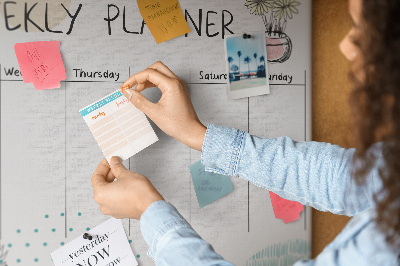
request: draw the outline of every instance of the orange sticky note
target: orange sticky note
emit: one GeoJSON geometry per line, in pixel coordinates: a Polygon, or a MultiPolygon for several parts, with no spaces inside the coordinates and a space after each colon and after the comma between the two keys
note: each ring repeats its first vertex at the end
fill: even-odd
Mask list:
{"type": "Polygon", "coordinates": [[[300,213],[304,210],[304,206],[300,203],[293,201],[287,200],[277,195],[270,191],[271,192],[269,192],[275,216],[277,219],[281,219],[286,223],[292,222],[297,220],[300,219],[300,213]]]}
{"type": "Polygon", "coordinates": [[[174,1],[166,0],[137,0],[139,10],[145,22],[153,36],[158,44],[163,42],[190,32],[190,29],[187,23],[183,14],[178,0],[172,0],[174,1]]]}
{"type": "Polygon", "coordinates": [[[40,42],[17,43],[14,47],[23,79],[25,83],[33,83],[36,90],[60,88],[60,81],[67,78],[63,62],[60,51],[60,42],[56,41],[38,41],[40,42]]]}

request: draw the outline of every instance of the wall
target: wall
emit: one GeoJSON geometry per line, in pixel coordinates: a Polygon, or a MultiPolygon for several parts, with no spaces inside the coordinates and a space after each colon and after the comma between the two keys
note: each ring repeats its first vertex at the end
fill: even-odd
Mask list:
{"type": "MultiPolygon", "coordinates": [[[[313,140],[317,141],[333,143],[347,148],[351,147],[352,143],[349,139],[350,110],[348,102],[351,85],[347,77],[350,65],[340,51],[338,46],[343,37],[347,34],[352,24],[351,19],[348,13],[348,1],[344,0],[330,1],[332,0],[313,0],[313,92],[312,97],[313,113],[312,117],[313,127],[313,140]]],[[[312,256],[315,257],[322,251],[325,246],[333,240],[350,219],[348,217],[331,214],[313,210],[312,252],[312,256]]]]}

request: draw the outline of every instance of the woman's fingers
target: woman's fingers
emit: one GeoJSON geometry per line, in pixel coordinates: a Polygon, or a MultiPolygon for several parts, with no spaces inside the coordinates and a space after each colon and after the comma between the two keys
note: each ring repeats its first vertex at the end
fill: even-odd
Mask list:
{"type": "MultiPolygon", "coordinates": [[[[149,66],[147,69],[152,69],[157,71],[166,76],[172,79],[178,79],[179,81],[179,77],[174,74],[169,68],[160,61],[157,62],[149,66]]],[[[139,92],[140,92],[148,88],[155,87],[157,87],[157,85],[148,80],[144,82],[143,83],[137,82],[135,90],[139,92]]],[[[132,89],[134,83],[128,82],[129,78],[121,87],[123,88],[128,86],[132,89]]]]}
{"type": "Polygon", "coordinates": [[[157,87],[154,84],[148,81],[144,83],[137,84],[135,88],[136,91],[140,92],[148,88],[155,87],[157,87]]]}
{"type": "Polygon", "coordinates": [[[107,184],[106,178],[108,174],[110,171],[110,167],[106,159],[103,159],[98,166],[95,171],[92,177],[92,185],[95,192],[95,198],[96,196],[96,191],[98,191],[100,187],[101,187],[107,184]]]}
{"type": "Polygon", "coordinates": [[[111,170],[116,177],[118,179],[123,178],[125,173],[129,171],[122,163],[122,161],[119,157],[115,156],[113,156],[110,160],[110,164],[111,170]]]}
{"type": "Polygon", "coordinates": [[[165,75],[171,78],[173,78],[177,79],[178,77],[165,65],[160,61],[157,62],[148,67],[149,68],[156,70],[165,75]]]}
{"type": "Polygon", "coordinates": [[[106,181],[109,183],[113,182],[115,179],[115,177],[112,171],[109,171],[106,177],[106,181]]]}
{"type": "MultiPolygon", "coordinates": [[[[178,80],[165,75],[157,70],[156,69],[148,68],[148,69],[133,75],[122,85],[122,92],[126,98],[130,100],[133,105],[140,110],[150,117],[150,119],[154,119],[154,114],[157,110],[157,104],[153,103],[143,96],[140,92],[147,88],[152,87],[158,87],[162,93],[166,92],[169,88],[173,88],[177,84],[178,80]],[[135,85],[137,85],[136,90],[128,89],[135,85]],[[129,85],[129,88],[125,87],[129,85]]],[[[159,65],[158,68],[164,68],[159,65]]],[[[165,66],[164,67],[171,71],[165,66]]],[[[163,69],[165,71],[167,70],[163,69]]]]}
{"type": "Polygon", "coordinates": [[[170,87],[174,80],[158,71],[154,69],[149,68],[133,75],[126,81],[122,84],[121,88],[124,89],[128,86],[131,88],[136,85],[139,84],[148,82],[152,83],[155,87],[158,87],[163,93],[169,87],[170,87]]]}
{"type": "Polygon", "coordinates": [[[137,108],[144,113],[151,119],[153,120],[154,119],[154,115],[157,111],[158,105],[150,101],[144,96],[139,92],[131,89],[126,89],[122,91],[123,95],[137,108]]]}

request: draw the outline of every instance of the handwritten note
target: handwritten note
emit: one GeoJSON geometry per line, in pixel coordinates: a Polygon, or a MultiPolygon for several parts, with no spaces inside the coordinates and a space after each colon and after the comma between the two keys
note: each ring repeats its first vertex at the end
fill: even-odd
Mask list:
{"type": "Polygon", "coordinates": [[[274,212],[276,218],[278,219],[282,219],[285,223],[289,223],[297,220],[300,219],[300,213],[304,210],[304,206],[300,203],[294,201],[290,201],[283,198],[270,191],[271,192],[269,192],[274,212]]]}
{"type": "Polygon", "coordinates": [[[40,42],[17,43],[14,47],[23,79],[25,83],[33,83],[36,90],[60,88],[60,81],[67,78],[63,62],[60,51],[60,42],[56,41],[38,41],[40,42]]]}
{"type": "Polygon", "coordinates": [[[123,160],[127,159],[145,148],[159,140],[155,133],[145,115],[138,109],[118,90],[93,103],[79,111],[92,133],[108,162],[112,156],[118,156],[123,160]]]}
{"type": "Polygon", "coordinates": [[[138,265],[138,264],[130,246],[121,221],[113,218],[112,218],[87,232],[92,236],[91,240],[83,238],[83,234],[64,246],[51,253],[52,260],[55,266],[61,266],[94,265],[101,266],[110,265],[138,265]]]}
{"type": "Polygon", "coordinates": [[[190,32],[190,29],[187,23],[183,14],[180,6],[178,0],[137,0],[139,10],[145,22],[153,36],[158,44],[163,42],[190,32]]]}
{"type": "Polygon", "coordinates": [[[211,203],[225,195],[231,192],[233,189],[231,180],[229,176],[222,175],[210,172],[205,171],[205,167],[201,163],[201,161],[198,161],[190,166],[190,170],[196,194],[200,208],[201,208],[211,203]]]}

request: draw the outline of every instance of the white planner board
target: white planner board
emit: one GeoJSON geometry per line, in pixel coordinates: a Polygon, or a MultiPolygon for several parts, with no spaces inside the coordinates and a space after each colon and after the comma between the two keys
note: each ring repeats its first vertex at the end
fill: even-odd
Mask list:
{"type": "MultiPolygon", "coordinates": [[[[157,45],[141,17],[135,1],[120,0],[48,1],[47,22],[46,28],[46,1],[1,1],[0,7],[1,164],[0,241],[3,248],[0,252],[0,265],[52,265],[50,257],[51,252],[109,218],[101,214],[94,200],[90,179],[94,170],[103,157],[102,153],[86,124],[79,113],[80,109],[116,90],[131,74],[142,70],[160,59],[188,84],[191,98],[199,117],[204,124],[212,123],[244,130],[260,137],[289,136],[298,141],[311,140],[311,0],[300,0],[295,12],[281,13],[282,33],[274,40],[268,64],[271,94],[229,101],[227,94],[227,79],[220,75],[225,73],[224,37],[228,34],[255,31],[269,31],[265,22],[270,20],[270,13],[262,15],[250,13],[259,12],[248,8],[251,3],[272,1],[236,0],[215,0],[211,1],[181,0],[180,4],[193,32],[157,45]],[[25,84],[17,71],[19,67],[14,51],[14,44],[19,43],[46,40],[61,41],[61,51],[68,79],[62,82],[59,89],[38,91],[30,84],[25,84]],[[94,72],[108,73],[108,77],[87,77],[94,72]],[[107,23],[108,16],[115,19],[107,23]]],[[[310,257],[311,241],[311,211],[307,207],[298,221],[287,224],[274,216],[268,191],[237,178],[232,178],[233,192],[200,210],[190,176],[189,165],[200,159],[200,154],[166,135],[152,123],[159,141],[126,161],[127,167],[148,177],[165,198],[174,205],[200,235],[212,244],[215,250],[228,260],[238,265],[288,265],[299,259],[310,257]]],[[[139,221],[125,219],[123,225],[139,265],[155,265],[146,254],[148,247],[141,235],[139,221]]],[[[150,89],[144,94],[155,102],[160,96],[158,89],[150,89]]],[[[233,58],[236,64],[244,58],[233,58]]]]}

